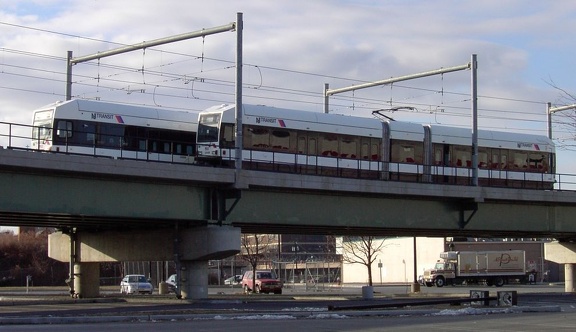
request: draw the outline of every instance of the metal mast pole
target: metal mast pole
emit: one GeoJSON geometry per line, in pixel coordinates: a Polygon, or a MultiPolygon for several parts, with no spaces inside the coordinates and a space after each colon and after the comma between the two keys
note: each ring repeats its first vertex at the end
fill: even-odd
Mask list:
{"type": "Polygon", "coordinates": [[[329,112],[328,106],[329,104],[329,96],[327,92],[329,91],[329,84],[327,83],[325,83],[324,88],[324,113],[328,114],[329,112]]]}
{"type": "Polygon", "coordinates": [[[551,102],[549,102],[548,101],[546,110],[547,116],[547,123],[548,135],[549,139],[552,139],[552,113],[550,112],[551,106],[551,102]]]}
{"type": "Polygon", "coordinates": [[[472,120],[472,186],[478,186],[478,125],[477,94],[477,55],[472,53],[471,64],[472,62],[471,73],[471,78],[472,120]]]}
{"type": "Polygon", "coordinates": [[[236,84],[235,88],[236,98],[235,104],[236,116],[235,122],[236,122],[235,156],[236,182],[238,182],[242,165],[242,148],[243,142],[242,129],[242,118],[243,114],[242,109],[243,107],[242,100],[242,32],[243,28],[242,13],[237,13],[236,32],[237,41],[236,64],[236,84]]]}
{"type": "Polygon", "coordinates": [[[73,52],[71,51],[67,51],[67,68],[66,89],[66,97],[65,95],[66,100],[71,100],[72,78],[72,61],[71,63],[73,52]]]}

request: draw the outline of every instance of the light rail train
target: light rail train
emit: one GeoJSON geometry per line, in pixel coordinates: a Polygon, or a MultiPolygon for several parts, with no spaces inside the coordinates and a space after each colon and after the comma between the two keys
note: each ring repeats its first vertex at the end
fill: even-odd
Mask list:
{"type": "Polygon", "coordinates": [[[193,163],[196,152],[196,137],[198,113],[176,111],[79,99],[50,104],[34,111],[33,119],[32,148],[38,150],[104,156],[115,158],[138,159],[157,161],[193,163]]]}
{"type": "MultiPolygon", "coordinates": [[[[318,113],[243,104],[243,145],[242,152],[243,168],[319,175],[435,183],[472,184],[472,134],[470,129],[437,126],[331,114],[318,113]]],[[[555,146],[547,136],[478,130],[478,179],[480,185],[543,189],[552,189],[555,179],[555,146]]],[[[235,161],[235,105],[221,105],[212,107],[199,113],[197,141],[197,158],[199,162],[223,165],[233,165],[235,161]]]]}

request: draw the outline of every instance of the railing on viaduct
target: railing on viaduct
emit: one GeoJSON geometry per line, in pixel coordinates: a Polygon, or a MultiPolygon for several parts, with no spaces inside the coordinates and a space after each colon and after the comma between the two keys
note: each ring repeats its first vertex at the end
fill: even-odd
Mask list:
{"type": "MultiPolygon", "coordinates": [[[[439,167],[432,165],[422,165],[410,163],[389,163],[378,161],[350,160],[343,160],[337,157],[333,157],[333,165],[329,167],[319,165],[316,158],[311,158],[309,162],[302,163],[302,155],[292,154],[293,158],[287,157],[285,151],[279,152],[269,151],[270,159],[266,160],[260,160],[250,151],[242,166],[246,169],[287,173],[370,179],[378,180],[382,169],[387,169],[387,181],[420,182],[455,185],[470,185],[472,181],[472,168],[466,167],[439,167]],[[425,168],[429,174],[423,176],[425,168]],[[447,174],[454,175],[447,178],[447,174]]],[[[109,140],[117,143],[113,145],[94,139],[92,143],[83,144],[81,153],[71,147],[79,147],[65,142],[58,144],[64,147],[56,151],[43,151],[43,153],[92,155],[98,157],[140,160],[153,162],[190,163],[193,159],[193,155],[184,155],[183,151],[176,152],[174,145],[191,143],[176,140],[166,141],[155,139],[157,145],[149,144],[150,137],[130,137],[145,143],[136,149],[128,148],[123,136],[105,134],[109,140]],[[170,146],[161,153],[162,158],[158,157],[159,153],[156,146],[170,146]]],[[[486,170],[484,184],[493,187],[514,187],[528,189],[549,189],[549,184],[546,180],[548,173],[535,173],[528,169],[524,171],[514,171],[515,179],[509,179],[506,170],[486,170]]],[[[39,141],[33,137],[34,126],[4,122],[0,122],[0,148],[36,151],[32,144],[34,140],[39,141]]],[[[555,173],[554,190],[571,191],[576,191],[576,174],[555,173]]]]}

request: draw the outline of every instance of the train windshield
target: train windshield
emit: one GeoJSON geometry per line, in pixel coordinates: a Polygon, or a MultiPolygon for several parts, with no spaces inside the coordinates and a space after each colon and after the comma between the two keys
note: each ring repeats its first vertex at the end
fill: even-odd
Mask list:
{"type": "Polygon", "coordinates": [[[33,130],[33,136],[34,140],[47,140],[51,139],[52,131],[52,116],[53,110],[48,110],[46,111],[42,111],[34,113],[33,130]]]}
{"type": "Polygon", "coordinates": [[[221,116],[221,114],[201,114],[199,117],[199,122],[197,136],[197,142],[201,143],[214,142],[218,142],[219,132],[219,127],[221,116]]]}

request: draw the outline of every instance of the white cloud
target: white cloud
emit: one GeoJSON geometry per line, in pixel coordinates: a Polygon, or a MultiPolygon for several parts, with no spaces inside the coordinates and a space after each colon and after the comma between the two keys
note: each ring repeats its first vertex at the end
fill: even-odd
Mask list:
{"type": "MultiPolygon", "coordinates": [[[[71,50],[78,56],[114,48],[119,45],[97,41],[131,44],[227,24],[235,20],[237,12],[243,12],[244,22],[244,82],[252,86],[244,90],[245,102],[322,111],[322,93],[324,82],[334,88],[463,64],[469,61],[472,53],[477,54],[479,63],[478,81],[479,105],[481,109],[498,110],[510,120],[492,119],[480,111],[480,124],[501,129],[522,128],[545,131],[544,103],[558,99],[559,93],[545,82],[550,79],[568,91],[575,91],[573,49],[570,31],[575,29],[576,3],[567,0],[550,2],[512,0],[502,1],[371,1],[367,0],[269,1],[129,1],[0,1],[0,60],[0,121],[29,122],[32,109],[63,98],[66,51],[71,50]],[[59,60],[34,57],[13,51],[34,53],[59,57],[59,60]],[[526,113],[537,120],[524,121],[526,113]],[[93,39],[76,38],[75,34],[93,39]]],[[[164,52],[146,50],[104,59],[98,64],[75,66],[73,92],[83,97],[100,97],[108,100],[200,109],[215,103],[233,102],[235,34],[231,32],[157,47],[164,52]],[[210,84],[190,80],[196,76],[213,80],[210,84]],[[111,65],[130,67],[132,72],[115,70],[111,65]],[[146,89],[146,94],[128,93],[128,89],[146,89]],[[204,60],[183,55],[204,56],[204,60]]],[[[464,96],[450,92],[469,94],[470,72],[459,72],[394,85],[363,90],[334,97],[331,102],[337,112],[370,116],[369,108],[385,107],[390,100],[418,105],[419,113],[394,113],[396,119],[424,122],[441,122],[469,125],[469,104],[464,96]],[[436,113],[427,111],[452,106],[453,112],[436,113]]]]}

